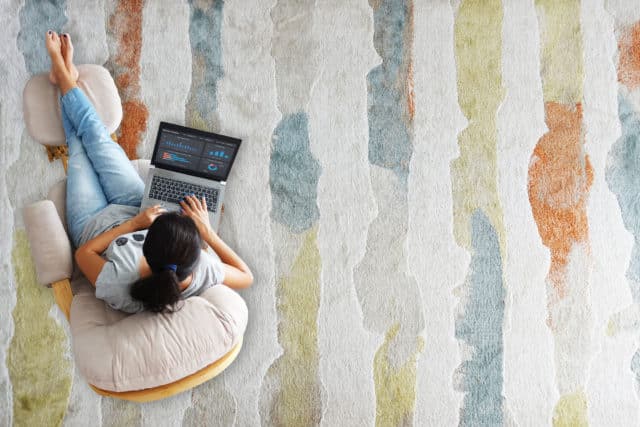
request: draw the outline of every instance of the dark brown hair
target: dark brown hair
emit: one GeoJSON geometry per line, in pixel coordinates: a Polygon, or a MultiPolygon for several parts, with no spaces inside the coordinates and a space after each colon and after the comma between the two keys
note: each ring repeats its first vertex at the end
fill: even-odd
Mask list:
{"type": "Polygon", "coordinates": [[[202,245],[202,241],[194,221],[190,217],[171,212],[158,216],[149,228],[143,246],[143,253],[152,272],[151,276],[139,280],[133,284],[130,290],[130,295],[135,299],[142,302],[146,310],[154,312],[173,312],[178,310],[177,305],[181,298],[180,282],[186,278],[192,271],[199,258],[202,245]]]}

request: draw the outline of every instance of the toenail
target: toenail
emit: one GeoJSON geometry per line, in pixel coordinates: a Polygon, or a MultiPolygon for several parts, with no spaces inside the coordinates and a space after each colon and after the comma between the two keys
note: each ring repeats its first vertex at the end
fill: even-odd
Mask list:
{"type": "Polygon", "coordinates": [[[48,30],[48,34],[51,34],[53,32],[49,31],[48,30]]]}

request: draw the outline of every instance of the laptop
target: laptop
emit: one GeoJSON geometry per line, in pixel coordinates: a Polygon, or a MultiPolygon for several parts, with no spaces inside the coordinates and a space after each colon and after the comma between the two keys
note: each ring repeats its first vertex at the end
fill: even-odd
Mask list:
{"type": "Polygon", "coordinates": [[[220,211],[224,198],[224,192],[227,179],[241,143],[240,139],[199,130],[161,121],[153,153],[140,211],[159,203],[169,211],[178,211],[181,207],[179,203],[185,195],[193,194],[206,199],[210,222],[215,231],[219,229],[220,211]]]}

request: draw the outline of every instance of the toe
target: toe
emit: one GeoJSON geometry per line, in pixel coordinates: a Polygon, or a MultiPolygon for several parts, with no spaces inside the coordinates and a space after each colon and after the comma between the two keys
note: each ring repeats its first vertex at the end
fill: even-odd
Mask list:
{"type": "Polygon", "coordinates": [[[48,51],[53,55],[54,51],[58,50],[58,46],[57,42],[55,38],[56,34],[52,31],[51,30],[46,33],[46,37],[45,42],[48,51]]]}
{"type": "Polygon", "coordinates": [[[72,50],[73,48],[73,46],[70,34],[66,33],[65,34],[65,42],[69,50],[72,50]]]}

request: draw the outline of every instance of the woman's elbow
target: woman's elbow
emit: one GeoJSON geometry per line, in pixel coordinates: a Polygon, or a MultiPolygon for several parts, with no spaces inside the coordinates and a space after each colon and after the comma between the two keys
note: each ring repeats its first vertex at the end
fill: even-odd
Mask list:
{"type": "Polygon", "coordinates": [[[254,279],[254,278],[251,272],[242,272],[244,273],[238,276],[233,282],[232,287],[236,289],[245,289],[251,287],[253,283],[254,279]]]}
{"type": "Polygon", "coordinates": [[[95,287],[95,282],[99,269],[96,273],[92,274],[93,269],[91,264],[95,263],[91,257],[91,254],[83,245],[75,250],[74,255],[75,262],[79,269],[92,285],[95,287]]]}
{"type": "Polygon", "coordinates": [[[80,247],[76,249],[74,253],[74,259],[77,265],[80,267],[82,263],[83,259],[82,253],[83,249],[83,247],[80,247]]]}
{"type": "Polygon", "coordinates": [[[243,276],[239,277],[235,284],[235,288],[240,289],[245,289],[251,287],[253,283],[254,279],[254,278],[251,272],[250,271],[248,272],[243,272],[243,276]]]}
{"type": "Polygon", "coordinates": [[[246,288],[251,287],[254,281],[254,277],[251,271],[249,271],[245,274],[247,274],[247,281],[246,288]]]}
{"type": "Polygon", "coordinates": [[[229,265],[225,264],[223,268],[224,268],[224,278],[221,282],[234,289],[242,289],[247,288],[252,286],[254,279],[252,272],[247,268],[242,269],[229,265]]]}

